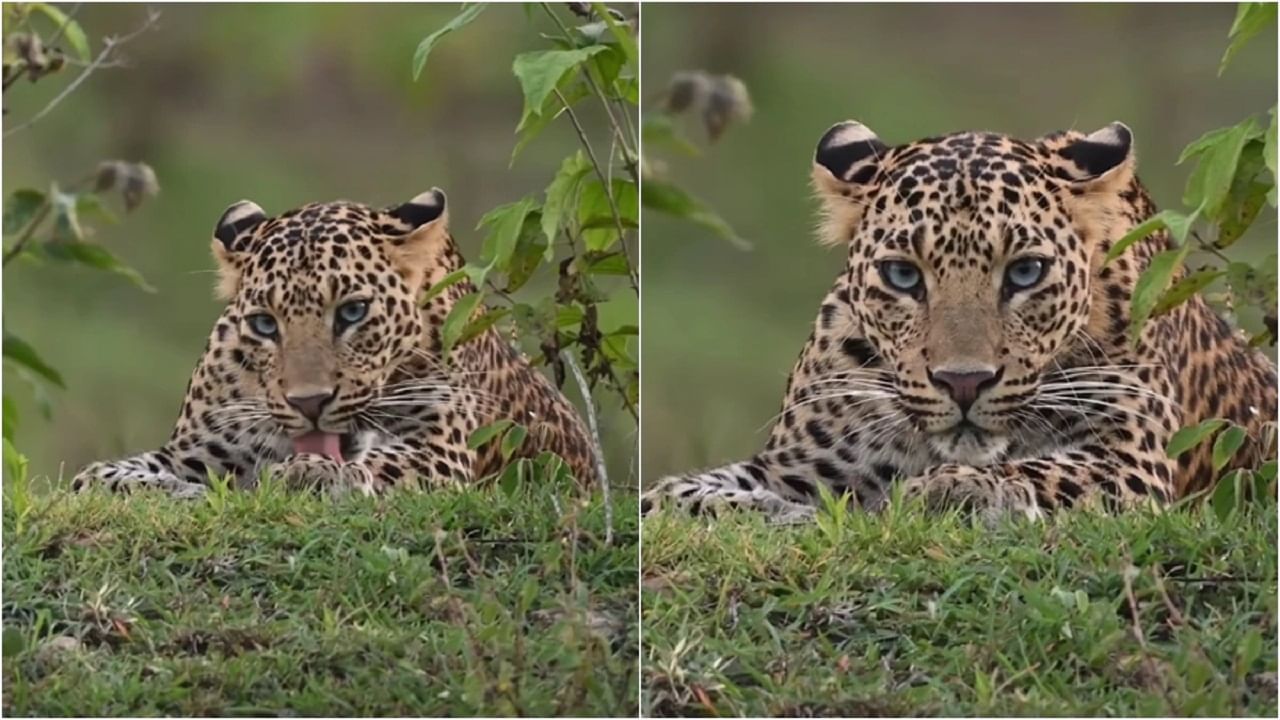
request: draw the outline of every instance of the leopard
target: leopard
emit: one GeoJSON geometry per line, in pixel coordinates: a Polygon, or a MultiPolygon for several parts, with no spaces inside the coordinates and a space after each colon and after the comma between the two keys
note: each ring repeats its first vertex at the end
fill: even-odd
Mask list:
{"type": "Polygon", "coordinates": [[[959,511],[996,521],[1011,517],[1046,518],[1073,506],[1115,512],[1145,507],[1158,511],[1209,488],[1221,472],[1273,457],[1278,378],[1272,361],[1198,295],[1131,328],[1133,298],[1142,272],[1180,246],[1164,227],[1136,241],[1125,235],[1157,213],[1151,196],[1137,176],[1133,131],[1117,121],[1094,132],[1057,131],[1029,141],[994,132],[957,132],[890,147],[860,121],[836,123],[820,137],[813,158],[811,182],[820,205],[819,241],[847,248],[846,263],[825,297],[792,373],[763,450],[744,461],[660,479],[642,495],[641,510],[647,516],[666,508],[712,517],[734,508],[756,509],[777,522],[807,522],[832,499],[872,512],[915,501],[928,512],[959,511]],[[1177,429],[1217,417],[1245,429],[1248,440],[1226,468],[1214,467],[1210,442],[1171,458],[1166,448],[1177,429]]]}
{"type": "Polygon", "coordinates": [[[291,487],[333,495],[379,495],[395,487],[427,489],[474,485],[494,476],[516,459],[555,453],[582,487],[596,482],[598,450],[571,402],[498,327],[490,325],[472,337],[446,337],[446,321],[455,313],[483,328],[484,303],[463,302],[477,292],[449,226],[446,193],[434,187],[401,204],[381,209],[349,201],[310,203],[273,217],[249,199],[234,203],[217,219],[211,244],[217,268],[216,295],[224,304],[191,376],[173,430],[162,447],[122,459],[92,463],[73,476],[72,491],[103,487],[115,493],[151,489],[186,498],[200,497],[221,481],[247,490],[269,475],[291,487]],[[476,444],[477,431],[503,421],[521,424],[527,432],[518,446],[503,453],[498,437],[476,444]]]}

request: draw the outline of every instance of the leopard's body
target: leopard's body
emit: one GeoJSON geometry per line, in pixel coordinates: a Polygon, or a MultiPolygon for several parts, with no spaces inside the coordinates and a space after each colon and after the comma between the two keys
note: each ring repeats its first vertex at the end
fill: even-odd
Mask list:
{"type": "Polygon", "coordinates": [[[528,427],[519,457],[550,450],[563,457],[581,483],[595,478],[594,451],[578,415],[565,397],[493,328],[456,346],[447,361],[442,355],[442,325],[458,299],[474,289],[464,279],[421,303],[424,292],[464,264],[447,226],[444,193],[434,189],[405,204],[383,210],[346,202],[310,204],[272,219],[249,201],[232,205],[219,221],[212,244],[220,274],[219,295],[229,302],[214,325],[204,353],[194,371],[173,433],[161,448],[121,460],[90,464],[74,478],[75,489],[101,484],[119,492],[147,486],[180,495],[199,495],[208,488],[211,476],[233,475],[240,486],[252,486],[266,469],[297,485],[368,494],[413,481],[424,487],[478,480],[498,471],[504,462],[497,442],[469,448],[471,432],[504,417],[528,427]]]}
{"type": "Polygon", "coordinates": [[[1030,142],[990,133],[960,133],[889,148],[859,122],[833,126],[819,143],[812,177],[825,207],[824,241],[848,245],[847,265],[824,300],[810,337],[789,379],[783,406],[763,451],[741,463],[660,481],[645,495],[645,512],[671,503],[697,513],[727,507],[754,507],[784,519],[811,517],[823,483],[837,496],[849,492],[863,508],[881,507],[893,482],[902,482],[904,497],[923,496],[930,507],[967,507],[993,517],[1013,512],[1035,517],[1058,508],[1085,504],[1116,508],[1165,503],[1206,487],[1215,477],[1208,444],[1170,460],[1165,447],[1177,428],[1219,417],[1246,427],[1251,438],[1235,462],[1255,462],[1275,430],[1277,369],[1198,297],[1147,322],[1135,344],[1129,338],[1130,302],[1137,279],[1156,254],[1172,246],[1166,232],[1156,232],[1105,264],[1106,254],[1128,231],[1155,212],[1136,175],[1130,130],[1117,123],[1087,136],[1077,132],[1056,133],[1030,142]]]}

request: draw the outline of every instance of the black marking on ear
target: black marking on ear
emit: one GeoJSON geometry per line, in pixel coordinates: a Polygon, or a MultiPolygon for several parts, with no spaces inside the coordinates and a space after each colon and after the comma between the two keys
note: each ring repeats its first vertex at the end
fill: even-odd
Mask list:
{"type": "Polygon", "coordinates": [[[1080,179],[1089,179],[1097,177],[1120,165],[1129,157],[1132,147],[1132,131],[1122,123],[1116,122],[1058,151],[1062,157],[1073,162],[1081,173],[1080,179]]]}
{"type": "Polygon", "coordinates": [[[389,210],[390,214],[408,225],[412,228],[416,228],[440,218],[446,209],[446,197],[444,192],[436,187],[419,195],[408,202],[389,210]]]}
{"type": "Polygon", "coordinates": [[[829,128],[819,141],[815,153],[815,162],[823,166],[837,178],[847,182],[862,184],[870,181],[874,177],[877,161],[887,152],[887,146],[871,131],[859,122],[847,121],[829,128]],[[865,162],[872,163],[855,170],[855,166],[865,162]]]}
{"type": "Polygon", "coordinates": [[[233,250],[232,243],[240,234],[251,229],[267,219],[265,214],[261,207],[249,200],[241,200],[227,208],[217,222],[214,235],[228,250],[233,250]]]}

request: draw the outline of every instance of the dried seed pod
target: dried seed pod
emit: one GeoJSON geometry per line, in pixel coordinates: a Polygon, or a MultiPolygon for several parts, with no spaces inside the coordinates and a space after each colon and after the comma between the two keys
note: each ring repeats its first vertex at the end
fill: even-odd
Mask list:
{"type": "Polygon", "coordinates": [[[706,74],[700,71],[685,71],[674,74],[668,86],[665,101],[665,108],[671,113],[680,113],[703,102],[706,95],[709,82],[706,74]]]}
{"type": "Polygon", "coordinates": [[[714,142],[730,124],[737,122],[746,122],[751,116],[753,109],[746,86],[740,79],[729,75],[721,75],[713,78],[706,104],[702,113],[702,119],[710,140],[714,142]]]}
{"type": "Polygon", "coordinates": [[[153,196],[160,190],[154,171],[150,166],[143,163],[135,163],[129,166],[130,171],[126,178],[122,191],[126,211],[131,211],[140,205],[144,198],[153,196]]]}

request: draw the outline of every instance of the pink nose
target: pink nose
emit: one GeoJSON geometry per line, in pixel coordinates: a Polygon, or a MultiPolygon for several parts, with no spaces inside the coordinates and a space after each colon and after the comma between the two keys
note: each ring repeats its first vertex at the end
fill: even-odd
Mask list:
{"type": "Polygon", "coordinates": [[[930,372],[928,376],[934,385],[945,390],[960,408],[962,413],[966,413],[981,393],[997,384],[1002,371],[998,372],[979,371],[975,372],[952,372],[948,371],[930,372]]]}

